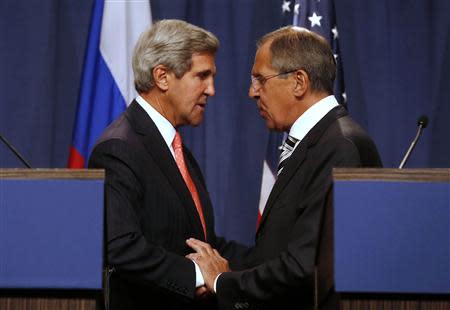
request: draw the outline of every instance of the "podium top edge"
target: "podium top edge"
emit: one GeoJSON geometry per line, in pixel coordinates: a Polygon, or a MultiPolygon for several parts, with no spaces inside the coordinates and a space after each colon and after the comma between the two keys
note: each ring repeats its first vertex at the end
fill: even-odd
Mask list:
{"type": "Polygon", "coordinates": [[[97,179],[104,180],[105,176],[105,171],[102,169],[0,169],[0,180],[3,179],[97,179]]]}
{"type": "Polygon", "coordinates": [[[450,169],[446,168],[415,169],[378,168],[333,168],[333,178],[335,181],[352,180],[369,180],[392,181],[415,182],[450,182],[450,169]]]}

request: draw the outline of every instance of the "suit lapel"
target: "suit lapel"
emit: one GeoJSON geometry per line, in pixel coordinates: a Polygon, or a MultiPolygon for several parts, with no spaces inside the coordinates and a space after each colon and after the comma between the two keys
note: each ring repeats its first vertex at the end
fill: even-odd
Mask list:
{"type": "Polygon", "coordinates": [[[265,207],[264,210],[259,227],[262,227],[269,213],[280,194],[304,162],[307,156],[308,150],[317,143],[317,142],[326,130],[334,121],[348,114],[346,110],[341,106],[339,106],[334,108],[325,115],[308,133],[296,148],[287,162],[282,172],[277,179],[272,189],[265,207]]]}
{"type": "Polygon", "coordinates": [[[259,227],[260,228],[262,227],[270,211],[280,194],[289,182],[292,177],[299,168],[306,158],[308,146],[306,136],[299,144],[296,148],[286,164],[282,172],[277,179],[270,193],[269,197],[265,206],[259,227]]]}
{"type": "Polygon", "coordinates": [[[147,151],[152,157],[173,188],[179,197],[182,203],[182,207],[184,208],[188,215],[192,224],[196,231],[196,237],[203,236],[203,229],[199,218],[198,213],[189,190],[187,187],[175,161],[163,138],[155,124],[147,114],[137,102],[133,101],[127,111],[127,117],[129,117],[132,125],[137,133],[141,135],[143,143],[147,151]]]}

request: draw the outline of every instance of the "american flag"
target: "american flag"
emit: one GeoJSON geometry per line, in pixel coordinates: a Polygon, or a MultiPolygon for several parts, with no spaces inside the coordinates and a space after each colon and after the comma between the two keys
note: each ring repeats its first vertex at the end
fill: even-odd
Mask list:
{"type": "MultiPolygon", "coordinates": [[[[286,24],[290,24],[308,29],[321,35],[328,41],[333,50],[337,66],[337,74],[334,89],[335,96],[339,103],[346,105],[346,97],[343,76],[343,71],[339,51],[339,34],[335,15],[334,0],[297,0],[293,1],[282,0],[280,7],[280,11],[286,24]]],[[[279,151],[279,147],[282,141],[281,134],[270,132],[266,154],[264,162],[257,223],[258,225],[271,190],[276,180],[279,151]]]]}

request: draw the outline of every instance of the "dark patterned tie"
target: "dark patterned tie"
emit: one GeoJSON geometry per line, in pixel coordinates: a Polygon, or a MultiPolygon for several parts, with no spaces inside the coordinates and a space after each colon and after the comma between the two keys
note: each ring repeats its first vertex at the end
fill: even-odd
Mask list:
{"type": "Polygon", "coordinates": [[[286,139],[283,143],[281,147],[281,151],[277,175],[280,175],[284,167],[284,166],[291,155],[294,149],[296,144],[299,140],[295,138],[289,135],[288,135],[286,139]]]}

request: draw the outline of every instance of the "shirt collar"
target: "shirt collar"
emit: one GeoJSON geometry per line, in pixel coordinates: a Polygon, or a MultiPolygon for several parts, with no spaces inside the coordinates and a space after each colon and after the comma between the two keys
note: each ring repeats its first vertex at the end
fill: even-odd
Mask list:
{"type": "Polygon", "coordinates": [[[143,98],[141,96],[137,96],[135,100],[136,100],[138,104],[142,107],[153,121],[161,134],[168,147],[173,155],[174,155],[172,147],[172,143],[176,133],[176,130],[170,122],[155,109],[143,98]]]}
{"type": "Polygon", "coordinates": [[[335,107],[339,105],[337,101],[333,95],[324,98],[314,104],[297,119],[292,126],[288,134],[301,141],[314,126],[331,110],[335,107]]]}

